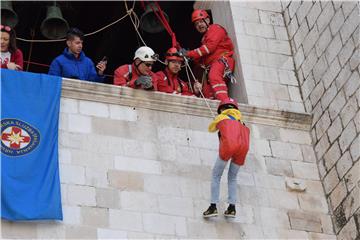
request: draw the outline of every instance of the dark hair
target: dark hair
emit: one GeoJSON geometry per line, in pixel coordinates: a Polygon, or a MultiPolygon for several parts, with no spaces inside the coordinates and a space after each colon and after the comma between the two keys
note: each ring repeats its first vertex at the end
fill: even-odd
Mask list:
{"type": "Polygon", "coordinates": [[[6,31],[5,29],[2,29],[1,32],[5,32],[9,34],[9,44],[8,51],[13,54],[17,50],[16,41],[16,34],[14,29],[12,27],[10,31],[6,31]]]}
{"type": "Polygon", "coordinates": [[[84,35],[84,33],[80,30],[77,28],[71,28],[67,31],[66,40],[71,40],[75,38],[75,37],[79,37],[81,41],[82,39],[83,41],[84,35]]]}

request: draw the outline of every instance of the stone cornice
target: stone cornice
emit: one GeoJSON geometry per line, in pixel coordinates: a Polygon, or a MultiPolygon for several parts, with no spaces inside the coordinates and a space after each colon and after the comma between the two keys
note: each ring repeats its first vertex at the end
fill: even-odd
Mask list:
{"type": "MultiPolygon", "coordinates": [[[[204,99],[193,97],[173,95],[164,93],[132,89],[127,87],[123,87],[105,84],[94,83],[64,78],[62,89],[62,96],[68,98],[92,101],[97,102],[122,105],[170,112],[207,117],[212,117],[204,99]]],[[[311,115],[304,113],[300,113],[261,108],[240,103],[239,107],[244,117],[245,122],[255,123],[306,130],[310,130],[311,120],[311,115]]],[[[218,105],[219,101],[215,100],[207,100],[214,113],[216,113],[216,109],[218,105]]]]}

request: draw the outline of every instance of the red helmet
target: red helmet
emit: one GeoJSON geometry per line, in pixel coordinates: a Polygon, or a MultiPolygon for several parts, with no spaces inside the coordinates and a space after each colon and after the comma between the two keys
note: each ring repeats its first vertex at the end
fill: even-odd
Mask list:
{"type": "Polygon", "coordinates": [[[208,13],[205,10],[201,9],[197,9],[193,11],[192,16],[191,18],[192,22],[196,22],[196,21],[201,19],[205,19],[209,17],[208,13]]]}
{"type": "Polygon", "coordinates": [[[236,102],[237,101],[231,98],[227,98],[229,99],[222,100],[219,105],[217,110],[218,114],[220,114],[220,110],[222,107],[231,106],[233,107],[231,108],[235,108],[238,109],[238,103],[236,102]]]}
{"type": "Polygon", "coordinates": [[[177,49],[173,47],[169,49],[168,50],[166,53],[165,58],[168,60],[182,61],[184,60],[183,57],[180,56],[177,49]]]}

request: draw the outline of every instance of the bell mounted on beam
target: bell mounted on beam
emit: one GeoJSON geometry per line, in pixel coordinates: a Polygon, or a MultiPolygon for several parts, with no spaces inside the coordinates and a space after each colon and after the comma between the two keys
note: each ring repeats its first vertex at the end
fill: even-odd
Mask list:
{"type": "Polygon", "coordinates": [[[59,39],[65,37],[67,32],[69,28],[69,26],[67,22],[63,17],[61,11],[61,9],[57,6],[55,2],[52,6],[48,6],[47,9],[47,14],[40,27],[41,32],[46,38],[51,39],[59,39]]]}
{"type": "Polygon", "coordinates": [[[12,3],[11,1],[1,1],[1,24],[4,25],[9,26],[12,28],[13,28],[17,25],[18,21],[18,17],[15,11],[13,10],[12,3]]]}
{"type": "MultiPolygon", "coordinates": [[[[157,17],[154,12],[156,12],[160,15],[160,11],[158,8],[155,3],[150,3],[146,5],[145,10],[140,19],[140,28],[146,32],[149,33],[158,33],[166,29],[164,27],[161,22],[157,17]]],[[[167,21],[169,21],[169,19],[168,15],[164,12],[163,13],[167,21]]]]}

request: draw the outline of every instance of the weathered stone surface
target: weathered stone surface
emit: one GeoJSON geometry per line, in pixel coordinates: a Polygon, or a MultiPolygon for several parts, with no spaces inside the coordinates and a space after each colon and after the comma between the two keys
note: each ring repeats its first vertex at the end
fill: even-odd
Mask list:
{"type": "Polygon", "coordinates": [[[322,233],[321,220],[316,214],[312,213],[313,214],[303,212],[301,211],[290,210],[288,213],[291,229],[309,231],[322,233]]]}

